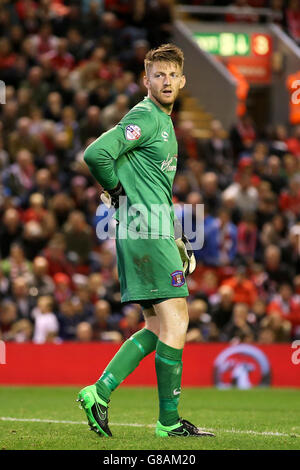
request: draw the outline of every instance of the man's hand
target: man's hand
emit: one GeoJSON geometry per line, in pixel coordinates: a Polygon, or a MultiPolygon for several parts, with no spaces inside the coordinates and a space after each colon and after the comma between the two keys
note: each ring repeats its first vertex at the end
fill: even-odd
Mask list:
{"type": "Polygon", "coordinates": [[[188,239],[183,232],[181,224],[177,218],[175,218],[174,223],[174,230],[175,242],[178,248],[181,258],[183,265],[184,272],[185,276],[192,273],[196,267],[196,260],[193,251],[192,247],[188,239]]]}
{"type": "Polygon", "coordinates": [[[122,196],[126,196],[124,189],[120,182],[119,182],[117,186],[115,188],[108,190],[104,190],[101,194],[100,196],[101,200],[106,206],[108,208],[114,207],[116,209],[120,208],[119,207],[119,197],[122,196]]]}
{"type": "Polygon", "coordinates": [[[185,276],[192,273],[195,270],[196,266],[196,262],[192,247],[189,241],[185,235],[183,233],[181,238],[175,239],[175,242],[178,248],[181,258],[183,265],[184,272],[185,276]]]}

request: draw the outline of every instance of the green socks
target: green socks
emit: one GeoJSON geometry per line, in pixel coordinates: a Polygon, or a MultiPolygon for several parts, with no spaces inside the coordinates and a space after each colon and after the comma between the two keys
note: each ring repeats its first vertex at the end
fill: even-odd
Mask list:
{"type": "Polygon", "coordinates": [[[123,344],[119,350],[115,355],[106,368],[100,378],[96,383],[96,389],[99,396],[108,403],[111,392],[132,372],[136,369],[142,359],[156,349],[156,345],[158,340],[157,336],[152,332],[144,328],[133,335],[127,340],[123,344]]]}
{"type": "Polygon", "coordinates": [[[159,415],[159,422],[165,426],[170,426],[176,424],[179,420],[178,409],[177,411],[181,388],[182,362],[182,357],[183,349],[176,349],[161,342],[153,332],[144,328],[133,335],[124,343],[112,359],[95,385],[98,394],[101,399],[108,403],[111,394],[115,389],[139,364],[143,358],[156,349],[155,363],[156,369],[160,410],[159,415]]]}
{"type": "Polygon", "coordinates": [[[159,418],[160,423],[165,426],[170,426],[179,421],[178,409],[178,404],[181,390],[182,358],[183,349],[176,349],[165,344],[158,340],[156,348],[156,353],[155,360],[157,379],[160,411],[159,418]]]}

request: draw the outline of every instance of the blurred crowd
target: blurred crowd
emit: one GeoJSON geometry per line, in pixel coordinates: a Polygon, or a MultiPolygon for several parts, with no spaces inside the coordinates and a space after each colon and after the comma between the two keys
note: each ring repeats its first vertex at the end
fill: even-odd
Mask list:
{"type": "MultiPolygon", "coordinates": [[[[0,340],[21,342],[32,341],[38,343],[68,341],[124,341],[143,326],[141,307],[135,304],[121,305],[114,240],[100,240],[96,233],[100,189],[82,159],[84,148],[103,132],[114,126],[146,93],[142,81],[144,55],[150,48],[169,41],[172,28],[172,3],[168,0],[144,0],[126,1],[102,0],[62,1],[0,0],[0,79],[6,83],[6,103],[0,109],[0,340]]],[[[204,140],[196,138],[192,122],[179,120],[180,99],[174,109],[173,118],[179,146],[178,170],[174,185],[174,202],[179,208],[188,203],[193,211],[197,204],[204,204],[205,243],[202,249],[195,252],[198,264],[195,273],[188,279],[190,324],[187,341],[240,341],[270,343],[300,338],[300,126],[290,130],[283,125],[259,131],[247,114],[227,134],[218,120],[211,123],[211,138],[204,140]]]]}

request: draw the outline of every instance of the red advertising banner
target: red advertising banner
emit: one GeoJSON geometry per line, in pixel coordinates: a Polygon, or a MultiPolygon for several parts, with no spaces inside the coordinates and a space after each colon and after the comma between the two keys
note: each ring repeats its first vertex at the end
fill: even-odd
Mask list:
{"type": "MultiPolygon", "coordinates": [[[[300,342],[295,342],[294,348],[289,344],[260,345],[243,343],[235,346],[222,343],[194,344],[187,344],[184,350],[183,359],[183,386],[216,386],[225,388],[233,385],[242,388],[248,388],[260,385],[267,386],[300,387],[300,342]]],[[[86,385],[96,381],[111,358],[118,349],[120,345],[104,343],[89,343],[85,344],[71,343],[37,345],[29,343],[21,344],[7,342],[6,347],[5,364],[0,362],[0,384],[13,385],[86,385]]],[[[156,384],[154,352],[144,359],[138,368],[124,381],[124,385],[139,385],[152,386],[156,384]]]]}
{"type": "Polygon", "coordinates": [[[269,56],[255,57],[240,57],[231,57],[228,59],[223,59],[223,62],[228,65],[235,65],[240,73],[244,76],[247,81],[252,84],[270,84],[271,78],[271,65],[269,56]]]}

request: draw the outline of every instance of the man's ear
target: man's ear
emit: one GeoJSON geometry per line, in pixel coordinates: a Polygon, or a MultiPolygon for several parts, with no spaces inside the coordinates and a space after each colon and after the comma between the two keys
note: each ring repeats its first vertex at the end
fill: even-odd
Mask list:
{"type": "Polygon", "coordinates": [[[144,85],[148,90],[149,88],[149,80],[147,76],[148,75],[144,75],[143,77],[143,81],[144,85]]]}
{"type": "Polygon", "coordinates": [[[186,83],[186,79],[185,75],[182,75],[181,79],[180,80],[180,87],[178,88],[182,89],[185,85],[186,83]]]}

